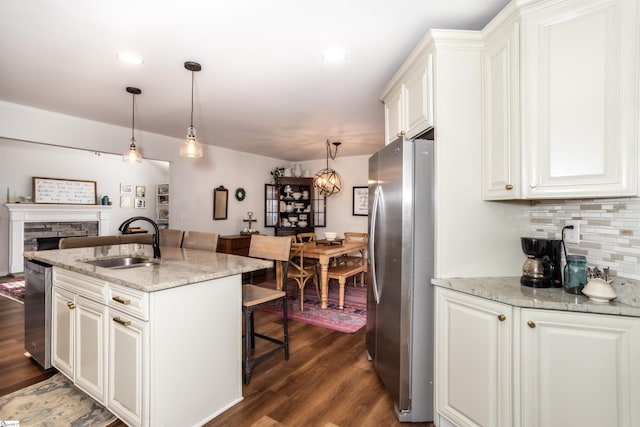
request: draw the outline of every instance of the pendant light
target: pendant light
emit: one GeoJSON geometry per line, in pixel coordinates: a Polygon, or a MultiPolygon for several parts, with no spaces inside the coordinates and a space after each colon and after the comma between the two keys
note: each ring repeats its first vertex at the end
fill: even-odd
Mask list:
{"type": "Polygon", "coordinates": [[[339,192],[340,192],[342,184],[340,175],[333,169],[329,168],[328,161],[330,156],[333,161],[337,154],[338,148],[341,144],[341,142],[332,142],[335,148],[335,152],[331,153],[331,146],[327,138],[326,145],[326,168],[319,171],[315,174],[313,184],[322,196],[328,197],[339,192]]]}
{"type": "Polygon", "coordinates": [[[201,144],[198,143],[196,139],[196,131],[193,125],[193,104],[194,82],[194,72],[201,71],[201,66],[198,62],[188,61],[184,63],[184,67],[191,72],[192,76],[191,99],[191,114],[190,127],[189,125],[187,136],[180,148],[180,156],[187,157],[196,157],[198,158],[203,156],[203,150],[201,144]]]}
{"type": "Polygon", "coordinates": [[[141,94],[141,89],[133,87],[127,87],[126,90],[128,93],[132,94],[132,119],[131,142],[129,148],[123,155],[123,161],[129,163],[142,163],[142,157],[140,153],[137,149],[135,143],[134,133],[135,113],[135,95],[141,94]]]}

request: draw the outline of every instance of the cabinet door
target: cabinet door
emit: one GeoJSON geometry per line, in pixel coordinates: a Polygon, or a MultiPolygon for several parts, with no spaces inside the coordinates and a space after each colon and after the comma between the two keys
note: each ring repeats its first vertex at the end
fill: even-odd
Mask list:
{"type": "Polygon", "coordinates": [[[507,305],[436,287],[436,411],[459,427],[466,426],[512,426],[511,355],[512,308],[507,305]]]}
{"type": "Polygon", "coordinates": [[[424,56],[423,60],[417,62],[407,73],[404,84],[404,106],[406,129],[406,134],[408,138],[412,138],[422,133],[433,125],[433,54],[430,53],[424,56]]]}
{"type": "Polygon", "coordinates": [[[522,342],[522,426],[560,426],[564,427],[603,426],[631,427],[640,425],[640,342],[640,319],[624,317],[523,309],[521,330],[522,342]]]}
{"type": "Polygon", "coordinates": [[[108,398],[107,407],[128,424],[138,426],[148,424],[148,401],[149,397],[148,384],[148,324],[113,309],[109,309],[109,351],[108,398]]]}
{"type": "Polygon", "coordinates": [[[106,332],[107,310],[105,306],[94,302],[77,295],[75,314],[76,318],[75,341],[76,360],[74,381],[77,386],[82,389],[101,403],[106,404],[106,390],[107,376],[106,355],[107,336],[106,332]]]}
{"type": "Polygon", "coordinates": [[[483,105],[484,136],[483,141],[483,195],[485,200],[520,199],[521,180],[520,175],[519,96],[519,23],[513,23],[492,36],[486,45],[483,57],[483,105]]]}
{"type": "Polygon", "coordinates": [[[72,380],[74,377],[74,361],[75,313],[74,311],[76,307],[74,294],[65,290],[54,286],[53,288],[52,309],[52,364],[60,371],[72,380]]]}
{"type": "Polygon", "coordinates": [[[584,0],[560,2],[549,7],[541,7],[523,16],[522,31],[523,134],[525,151],[523,161],[525,169],[523,194],[527,198],[545,198],[636,195],[636,155],[638,112],[638,0],[584,0]]]}
{"type": "Polygon", "coordinates": [[[403,120],[404,115],[403,111],[402,94],[402,85],[392,92],[384,99],[385,111],[385,145],[390,143],[400,136],[404,135],[405,127],[403,120]]]}

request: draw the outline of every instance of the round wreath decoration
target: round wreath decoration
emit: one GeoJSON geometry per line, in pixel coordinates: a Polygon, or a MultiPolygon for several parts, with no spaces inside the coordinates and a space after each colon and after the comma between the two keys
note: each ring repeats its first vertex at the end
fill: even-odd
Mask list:
{"type": "Polygon", "coordinates": [[[241,201],[243,201],[244,200],[246,196],[246,192],[244,188],[240,187],[235,190],[235,196],[236,200],[241,201]]]}

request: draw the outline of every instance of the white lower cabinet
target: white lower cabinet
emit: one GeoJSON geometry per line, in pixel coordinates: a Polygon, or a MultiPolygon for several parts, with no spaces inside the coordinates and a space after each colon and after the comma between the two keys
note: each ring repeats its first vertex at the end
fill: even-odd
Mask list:
{"type": "Polygon", "coordinates": [[[148,376],[148,323],[114,309],[109,309],[109,358],[108,377],[109,393],[107,406],[121,419],[132,425],[145,425],[148,418],[148,376]]]}
{"type": "Polygon", "coordinates": [[[106,393],[105,360],[106,307],[62,288],[54,286],[53,292],[52,323],[52,341],[53,365],[61,372],[74,381],[76,385],[99,402],[105,405],[106,393]]]}
{"type": "Polygon", "coordinates": [[[54,267],[52,340],[54,366],[74,381],[75,385],[104,405],[125,423],[132,426],[201,425],[242,400],[242,353],[241,274],[148,293],[54,267]]]}
{"type": "Polygon", "coordinates": [[[435,395],[437,411],[456,425],[461,426],[501,426],[508,427],[512,425],[511,360],[511,334],[513,319],[511,306],[436,287],[436,383],[437,387],[435,395]]]}
{"type": "Polygon", "coordinates": [[[57,369],[73,380],[74,375],[75,357],[74,358],[75,349],[74,345],[75,339],[75,301],[75,295],[54,285],[52,295],[52,363],[57,369]]]}
{"type": "Polygon", "coordinates": [[[436,385],[436,424],[443,426],[583,427],[588,425],[601,426],[633,427],[640,425],[640,341],[640,318],[635,318],[515,307],[443,288],[436,288],[436,385]]]}
{"type": "Polygon", "coordinates": [[[522,309],[521,335],[522,341],[521,375],[522,381],[522,411],[521,418],[523,427],[561,427],[604,426],[633,427],[640,425],[640,319],[619,316],[593,315],[545,310],[522,309]]]}

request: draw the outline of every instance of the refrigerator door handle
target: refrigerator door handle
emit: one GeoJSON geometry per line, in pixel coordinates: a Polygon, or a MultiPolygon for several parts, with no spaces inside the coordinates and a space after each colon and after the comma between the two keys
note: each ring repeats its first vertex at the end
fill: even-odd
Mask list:
{"type": "Polygon", "coordinates": [[[381,187],[378,185],[375,190],[370,224],[369,237],[369,252],[371,259],[370,263],[371,267],[372,286],[376,303],[380,303],[380,296],[377,284],[376,273],[375,250],[375,234],[377,217],[381,196],[381,187]]]}

